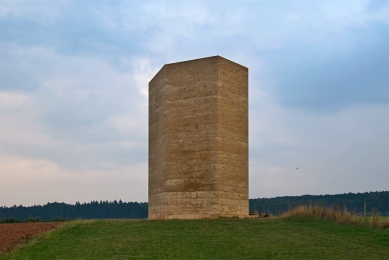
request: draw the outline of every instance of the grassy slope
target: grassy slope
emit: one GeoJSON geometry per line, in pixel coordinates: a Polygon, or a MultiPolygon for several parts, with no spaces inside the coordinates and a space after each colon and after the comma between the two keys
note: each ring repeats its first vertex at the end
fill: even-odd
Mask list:
{"type": "Polygon", "coordinates": [[[145,258],[154,259],[276,259],[389,259],[389,232],[382,230],[343,225],[321,220],[315,220],[311,218],[299,219],[285,218],[287,219],[233,219],[199,220],[141,221],[127,220],[81,221],[69,223],[36,242],[28,245],[10,254],[3,255],[0,259],[129,259],[140,259],[145,258]]]}

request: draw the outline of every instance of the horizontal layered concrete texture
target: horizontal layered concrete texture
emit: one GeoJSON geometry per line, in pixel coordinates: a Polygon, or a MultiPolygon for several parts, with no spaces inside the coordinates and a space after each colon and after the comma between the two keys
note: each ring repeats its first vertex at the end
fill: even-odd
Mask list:
{"type": "Polygon", "coordinates": [[[243,217],[248,215],[248,68],[218,56],[205,58],[164,65],[149,83],[149,219],[184,219],[230,217],[243,217]]]}

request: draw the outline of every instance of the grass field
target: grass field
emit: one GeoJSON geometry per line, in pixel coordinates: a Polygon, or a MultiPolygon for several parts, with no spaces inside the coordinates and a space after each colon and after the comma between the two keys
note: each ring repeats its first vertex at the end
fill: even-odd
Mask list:
{"type": "Polygon", "coordinates": [[[309,218],[271,218],[267,219],[226,219],[204,220],[167,220],[163,221],[141,220],[115,220],[81,221],[70,222],[13,252],[0,256],[0,259],[389,259],[389,232],[384,230],[345,225],[328,221],[309,218]]]}

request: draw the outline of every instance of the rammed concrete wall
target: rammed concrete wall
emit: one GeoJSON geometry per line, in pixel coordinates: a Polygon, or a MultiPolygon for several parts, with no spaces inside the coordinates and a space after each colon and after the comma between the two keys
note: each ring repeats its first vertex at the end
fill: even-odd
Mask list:
{"type": "Polygon", "coordinates": [[[218,56],[164,65],[149,83],[149,219],[160,219],[181,218],[185,219],[200,218],[213,218],[221,216],[236,216],[240,217],[248,215],[248,68],[218,56]]]}

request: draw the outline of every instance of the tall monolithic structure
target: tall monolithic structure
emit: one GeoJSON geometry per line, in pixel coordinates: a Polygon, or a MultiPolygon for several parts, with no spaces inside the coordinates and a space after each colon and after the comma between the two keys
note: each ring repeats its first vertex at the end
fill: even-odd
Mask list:
{"type": "Polygon", "coordinates": [[[242,217],[248,215],[248,68],[218,56],[205,58],[169,64],[164,65],[149,83],[149,215],[149,219],[164,219],[179,218],[183,219],[227,217],[237,216],[242,217]]]}

